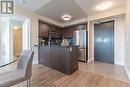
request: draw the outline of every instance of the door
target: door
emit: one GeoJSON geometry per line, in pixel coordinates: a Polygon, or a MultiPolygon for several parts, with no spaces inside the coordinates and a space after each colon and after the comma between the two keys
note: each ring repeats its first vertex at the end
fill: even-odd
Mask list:
{"type": "Polygon", "coordinates": [[[99,24],[95,24],[94,27],[94,55],[95,61],[97,61],[101,62],[114,64],[114,21],[110,21],[108,22],[104,22],[99,24]]]}

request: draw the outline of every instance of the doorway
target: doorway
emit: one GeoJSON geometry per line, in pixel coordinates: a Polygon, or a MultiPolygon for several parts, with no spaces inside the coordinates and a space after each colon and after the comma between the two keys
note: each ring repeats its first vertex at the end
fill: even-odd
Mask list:
{"type": "Polygon", "coordinates": [[[19,55],[20,55],[22,50],[30,50],[30,19],[26,18],[19,17],[13,16],[15,17],[4,17],[0,18],[0,66],[2,66],[10,63],[16,60],[19,55]]]}
{"type": "Polygon", "coordinates": [[[114,64],[114,21],[107,21],[109,22],[104,22],[96,24],[94,24],[94,57],[95,59],[93,60],[101,62],[114,64]]]}
{"type": "Polygon", "coordinates": [[[12,40],[13,44],[13,54],[14,58],[15,58],[19,57],[22,51],[23,46],[22,41],[23,43],[22,39],[23,41],[22,35],[23,37],[23,33],[22,22],[17,20],[11,19],[10,22],[11,27],[12,31],[13,42],[12,40]]]}
{"type": "Polygon", "coordinates": [[[24,50],[30,50],[30,23],[29,19],[26,19],[22,18],[24,19],[17,17],[10,19],[10,23],[11,35],[11,41],[10,39],[11,46],[10,44],[11,48],[11,53],[13,58],[18,58],[20,55],[23,49],[24,50]]]}

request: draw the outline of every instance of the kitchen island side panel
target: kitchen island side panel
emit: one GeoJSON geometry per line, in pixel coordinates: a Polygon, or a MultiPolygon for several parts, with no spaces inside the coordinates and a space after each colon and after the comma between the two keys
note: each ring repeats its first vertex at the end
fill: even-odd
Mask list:
{"type": "Polygon", "coordinates": [[[38,46],[39,48],[39,63],[49,67],[58,71],[62,72],[66,74],[71,74],[78,69],[78,54],[77,56],[78,52],[78,47],[76,46],[70,47],[54,46],[38,46]]]}

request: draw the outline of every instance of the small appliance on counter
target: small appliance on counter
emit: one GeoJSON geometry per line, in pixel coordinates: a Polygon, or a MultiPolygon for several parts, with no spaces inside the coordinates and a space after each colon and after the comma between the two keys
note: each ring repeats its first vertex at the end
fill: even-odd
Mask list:
{"type": "Polygon", "coordinates": [[[39,45],[48,45],[48,38],[44,37],[40,37],[39,40],[39,45]]]}
{"type": "Polygon", "coordinates": [[[51,38],[50,43],[50,45],[56,45],[60,46],[62,41],[62,39],[58,38],[51,38]]]}
{"type": "Polygon", "coordinates": [[[68,39],[63,38],[61,45],[62,46],[69,46],[70,45],[68,39]]]}

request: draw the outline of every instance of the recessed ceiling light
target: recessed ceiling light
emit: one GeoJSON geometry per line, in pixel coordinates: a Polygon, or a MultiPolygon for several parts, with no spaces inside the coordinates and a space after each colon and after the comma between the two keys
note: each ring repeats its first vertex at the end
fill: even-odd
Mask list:
{"type": "Polygon", "coordinates": [[[112,7],[113,3],[111,2],[103,2],[99,3],[96,7],[96,10],[104,11],[112,7]]]}
{"type": "Polygon", "coordinates": [[[14,26],[15,31],[16,30],[21,29],[17,26],[14,26]]]}
{"type": "Polygon", "coordinates": [[[60,18],[66,22],[71,20],[69,19],[73,18],[69,15],[64,15],[60,18]]]}

